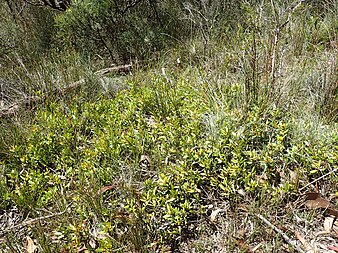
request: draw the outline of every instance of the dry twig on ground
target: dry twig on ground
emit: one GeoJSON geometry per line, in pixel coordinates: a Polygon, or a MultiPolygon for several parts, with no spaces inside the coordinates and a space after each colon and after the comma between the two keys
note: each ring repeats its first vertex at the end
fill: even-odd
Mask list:
{"type": "Polygon", "coordinates": [[[282,231],[275,226],[266,219],[266,218],[259,214],[255,215],[259,218],[266,224],[274,230],[283,237],[284,240],[296,250],[301,253],[307,253],[304,250],[299,247],[296,243],[292,241],[290,237],[289,237],[282,231]]]}
{"type": "Polygon", "coordinates": [[[62,215],[67,212],[68,208],[73,204],[71,203],[61,212],[55,213],[45,216],[34,218],[12,226],[7,228],[0,232],[0,236],[2,236],[6,234],[14,229],[19,229],[26,226],[36,222],[52,218],[58,216],[62,215]]]}

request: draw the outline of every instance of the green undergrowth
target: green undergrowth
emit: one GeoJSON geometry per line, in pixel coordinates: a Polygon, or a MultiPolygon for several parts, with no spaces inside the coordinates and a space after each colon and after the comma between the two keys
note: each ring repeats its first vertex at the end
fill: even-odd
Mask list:
{"type": "MultiPolygon", "coordinates": [[[[107,98],[103,95],[95,99],[83,99],[80,92],[76,92],[66,101],[47,101],[45,106],[37,110],[21,141],[11,147],[1,165],[0,206],[6,209],[15,207],[27,216],[38,216],[41,209],[61,210],[71,203],[71,211],[59,217],[47,227],[34,226],[33,230],[41,245],[53,250],[67,249],[74,253],[84,245],[89,251],[106,252],[114,250],[122,252],[163,250],[166,245],[174,249],[187,238],[197,236],[200,224],[207,222],[208,206],[213,203],[226,200],[236,204],[248,198],[260,201],[266,198],[278,203],[287,197],[293,196],[301,185],[328,172],[338,165],[338,131],[333,131],[328,142],[325,138],[309,139],[306,135],[302,137],[287,111],[256,103],[240,106],[223,104],[222,109],[214,110],[210,98],[207,87],[202,83],[196,84],[184,76],[175,78],[156,74],[144,77],[142,73],[126,80],[124,89],[107,98]],[[144,164],[143,157],[148,157],[148,163],[144,164]]],[[[241,88],[228,88],[229,96],[241,96],[241,88]]]]}
{"type": "MultiPolygon", "coordinates": [[[[337,71],[338,1],[218,1],[87,1],[74,1],[67,11],[61,12],[28,4],[24,1],[5,1],[1,4],[0,67],[0,252],[29,252],[29,238],[40,252],[182,252],[182,247],[196,244],[197,252],[208,251],[203,243],[208,242],[212,251],[240,252],[247,242],[249,248],[267,252],[284,251],[280,236],[275,236],[254,214],[263,214],[271,223],[296,230],[295,225],[303,225],[295,214],[304,210],[294,206],[300,195],[310,191],[319,192],[333,202],[333,196],[337,196],[338,134],[337,71]],[[283,222],[288,215],[297,217],[292,225],[283,222]],[[126,70],[121,64],[130,64],[133,68],[126,70]],[[112,73],[114,66],[122,71],[112,73]]],[[[195,252],[189,246],[186,252],[195,252]]]]}

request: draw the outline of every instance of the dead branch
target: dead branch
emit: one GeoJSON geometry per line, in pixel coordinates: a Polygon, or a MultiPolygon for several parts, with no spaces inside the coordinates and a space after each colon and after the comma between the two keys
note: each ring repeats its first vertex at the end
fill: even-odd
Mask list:
{"type": "MultiPolygon", "coordinates": [[[[7,116],[11,116],[15,114],[22,108],[27,108],[28,106],[32,106],[32,105],[45,100],[52,95],[58,94],[59,93],[64,94],[73,91],[82,85],[86,83],[86,78],[85,80],[84,78],[74,82],[60,90],[61,89],[56,89],[41,96],[31,96],[20,100],[0,110],[0,119],[7,116]]],[[[106,75],[110,73],[123,73],[131,71],[132,67],[132,64],[128,64],[124,65],[121,65],[108,68],[106,68],[99,70],[94,73],[96,76],[101,77],[106,75]]]]}
{"type": "Polygon", "coordinates": [[[266,219],[266,218],[259,214],[257,214],[255,215],[259,218],[266,224],[274,230],[283,237],[284,240],[296,250],[301,253],[305,253],[305,251],[301,248],[294,242],[282,231],[275,226],[266,219]]]}
{"type": "Polygon", "coordinates": [[[311,185],[312,185],[322,179],[328,176],[333,173],[337,172],[338,170],[338,168],[335,169],[327,173],[316,179],[315,180],[310,182],[301,188],[300,187],[299,192],[301,192],[306,188],[311,185]]]}
{"type": "Polygon", "coordinates": [[[62,212],[50,214],[50,215],[39,217],[25,221],[21,223],[10,227],[5,229],[2,231],[0,231],[0,236],[3,236],[8,233],[14,229],[19,229],[36,222],[52,218],[58,216],[62,215],[67,212],[68,208],[70,207],[72,203],[70,203],[62,212]]]}

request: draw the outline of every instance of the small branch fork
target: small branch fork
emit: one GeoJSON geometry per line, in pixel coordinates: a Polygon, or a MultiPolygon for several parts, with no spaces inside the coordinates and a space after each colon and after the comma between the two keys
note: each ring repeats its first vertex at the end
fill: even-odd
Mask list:
{"type": "Polygon", "coordinates": [[[277,54],[277,48],[281,34],[282,31],[290,21],[291,16],[296,10],[305,0],[300,0],[295,4],[290,6],[286,11],[288,14],[287,19],[283,22],[281,23],[276,10],[275,7],[274,2],[275,1],[271,0],[271,5],[273,8],[274,15],[276,24],[275,32],[273,40],[272,50],[271,61],[271,73],[272,83],[276,82],[275,81],[275,73],[277,54]]]}

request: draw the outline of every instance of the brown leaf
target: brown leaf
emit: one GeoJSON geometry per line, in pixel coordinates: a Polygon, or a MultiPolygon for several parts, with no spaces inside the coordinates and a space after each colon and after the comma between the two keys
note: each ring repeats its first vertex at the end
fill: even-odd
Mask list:
{"type": "Polygon", "coordinates": [[[113,185],[109,185],[111,186],[106,186],[102,188],[99,190],[98,190],[97,194],[99,195],[107,191],[115,188],[117,186],[113,185]]]}
{"type": "Polygon", "coordinates": [[[327,210],[329,214],[336,217],[337,219],[338,217],[338,211],[335,209],[331,207],[330,206],[327,210]]]}
{"type": "Polygon", "coordinates": [[[327,246],[327,249],[332,250],[338,252],[338,247],[336,246],[327,246]]]}
{"type": "Polygon", "coordinates": [[[28,236],[27,235],[26,242],[26,249],[27,253],[33,253],[37,250],[37,246],[35,245],[33,240],[28,236]]]}
{"type": "Polygon", "coordinates": [[[330,202],[327,200],[321,197],[319,193],[313,192],[309,192],[311,193],[306,193],[306,199],[305,204],[308,208],[312,209],[321,208],[327,208],[330,206],[330,202]]]}
{"type": "Polygon", "coordinates": [[[338,211],[331,205],[329,201],[321,197],[319,193],[315,192],[311,192],[306,194],[306,198],[305,205],[309,208],[313,209],[320,208],[325,208],[328,213],[329,214],[338,218],[338,211]]]}
{"type": "Polygon", "coordinates": [[[243,252],[247,253],[251,253],[252,251],[250,247],[250,246],[247,245],[243,239],[240,239],[236,240],[236,242],[239,247],[243,252]]]}
{"type": "Polygon", "coordinates": [[[288,230],[286,227],[279,225],[277,225],[278,230],[279,229],[285,233],[289,232],[289,228],[288,230]]]}

